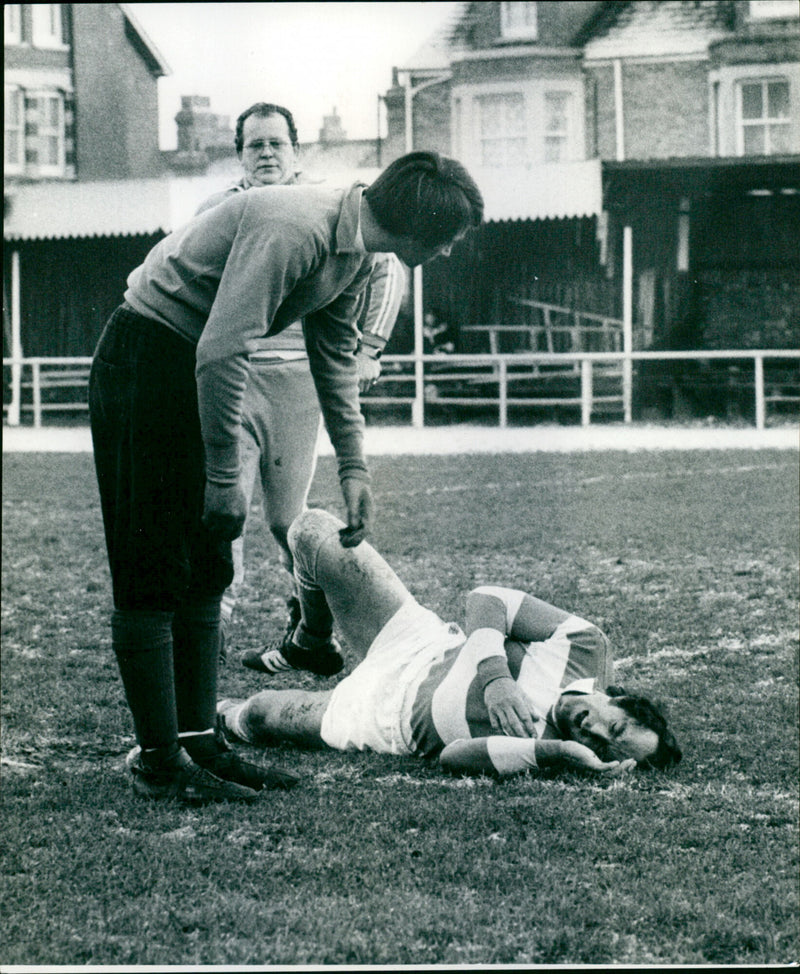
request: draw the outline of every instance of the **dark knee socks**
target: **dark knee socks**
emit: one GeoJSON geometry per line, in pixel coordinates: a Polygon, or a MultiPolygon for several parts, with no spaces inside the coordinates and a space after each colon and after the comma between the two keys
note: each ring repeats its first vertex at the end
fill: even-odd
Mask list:
{"type": "Polygon", "coordinates": [[[175,698],[172,645],[172,613],[137,610],[114,610],[112,617],[112,641],[127,701],[133,717],[136,738],[142,749],[171,749],[177,744],[178,728],[175,698]]]}
{"type": "Polygon", "coordinates": [[[178,729],[180,733],[202,733],[214,727],[216,718],[218,658],[219,651],[220,597],[198,603],[180,606],[175,612],[172,622],[175,697],[177,712],[178,729]]]}

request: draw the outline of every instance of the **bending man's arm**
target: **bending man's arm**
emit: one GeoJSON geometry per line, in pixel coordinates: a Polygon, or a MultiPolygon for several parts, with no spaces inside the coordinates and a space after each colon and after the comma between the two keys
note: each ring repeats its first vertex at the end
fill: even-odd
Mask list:
{"type": "Polygon", "coordinates": [[[350,285],[330,305],[303,318],[303,326],[310,367],[325,425],[337,458],[339,477],[347,510],[348,546],[356,546],[371,529],[373,506],[369,475],[363,451],[364,420],[360,409],[355,354],[357,331],[355,322],[362,293],[367,283],[372,266],[372,258],[367,258],[350,285]]]}

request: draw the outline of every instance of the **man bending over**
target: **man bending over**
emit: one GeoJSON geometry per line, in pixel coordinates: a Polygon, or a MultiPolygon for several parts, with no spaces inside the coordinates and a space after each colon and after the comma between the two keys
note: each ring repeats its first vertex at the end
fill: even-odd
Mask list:
{"type": "Polygon", "coordinates": [[[492,586],[479,586],[467,596],[465,631],[420,605],[377,551],[367,541],[354,548],[343,547],[338,536],[343,523],[325,511],[314,509],[302,513],[290,527],[289,538],[302,617],[292,639],[294,653],[316,652],[330,642],[334,625],[361,661],[332,691],[264,690],[245,700],[223,700],[217,705],[227,736],[261,747],[280,741],[338,749],[436,757],[444,769],[456,773],[506,776],[536,768],[618,773],[637,767],[669,768],[681,759],[681,752],[658,707],[648,699],[613,686],[613,661],[609,641],[595,625],[518,590],[492,586]]]}

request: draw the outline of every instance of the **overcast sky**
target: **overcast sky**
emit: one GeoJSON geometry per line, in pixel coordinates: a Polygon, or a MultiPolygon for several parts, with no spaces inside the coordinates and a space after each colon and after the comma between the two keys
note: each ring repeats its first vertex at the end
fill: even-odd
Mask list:
{"type": "Polygon", "coordinates": [[[161,148],[176,148],[176,130],[174,118],[180,107],[180,95],[205,95],[211,98],[211,111],[234,118],[254,101],[272,101],[286,105],[294,113],[301,142],[316,141],[323,116],[336,107],[349,138],[374,138],[377,134],[378,97],[391,85],[392,68],[411,56],[450,15],[457,4],[446,2],[258,2],[252,3],[132,3],[130,9],[171,68],[171,74],[159,81],[161,148]]]}

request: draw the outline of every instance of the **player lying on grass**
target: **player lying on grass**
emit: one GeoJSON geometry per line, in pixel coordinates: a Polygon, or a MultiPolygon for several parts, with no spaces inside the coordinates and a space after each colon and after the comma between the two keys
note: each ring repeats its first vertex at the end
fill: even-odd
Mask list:
{"type": "Polygon", "coordinates": [[[439,758],[442,767],[454,773],[510,775],[532,769],[579,770],[617,775],[635,766],[666,768],[681,760],[680,750],[658,707],[646,698],[613,687],[613,662],[609,641],[595,625],[520,591],[492,586],[479,586],[467,596],[465,632],[419,604],[379,553],[366,541],[353,548],[342,547],[338,535],[343,523],[323,510],[313,509],[299,515],[288,532],[303,618],[283,650],[291,655],[338,651],[333,626],[362,661],[330,691],[264,690],[245,700],[221,700],[217,707],[227,736],[261,747],[280,741],[342,749],[439,758]]]}

